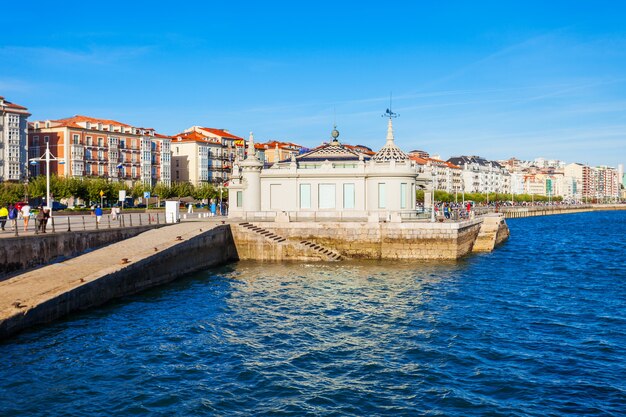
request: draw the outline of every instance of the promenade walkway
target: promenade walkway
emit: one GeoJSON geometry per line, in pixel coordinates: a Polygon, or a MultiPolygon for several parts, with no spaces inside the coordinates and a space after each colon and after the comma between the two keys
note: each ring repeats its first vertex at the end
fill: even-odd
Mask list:
{"type": "MultiPolygon", "coordinates": [[[[55,214],[48,222],[46,229],[47,233],[56,233],[60,232],[94,230],[111,229],[135,226],[165,223],[165,212],[149,213],[138,213],[126,213],[119,215],[115,219],[109,214],[103,215],[99,223],[96,222],[96,217],[92,215],[81,215],[77,214],[65,215],[61,213],[55,214]]],[[[14,223],[8,220],[5,226],[5,230],[0,232],[0,238],[20,236],[35,236],[40,233],[37,229],[37,220],[31,217],[25,232],[24,227],[23,219],[19,219],[14,223]],[[14,226],[17,225],[17,234],[14,226]]],[[[192,220],[204,220],[213,219],[213,221],[222,220],[226,220],[226,217],[208,217],[208,212],[197,212],[191,214],[181,213],[181,221],[185,222],[192,220]]]]}

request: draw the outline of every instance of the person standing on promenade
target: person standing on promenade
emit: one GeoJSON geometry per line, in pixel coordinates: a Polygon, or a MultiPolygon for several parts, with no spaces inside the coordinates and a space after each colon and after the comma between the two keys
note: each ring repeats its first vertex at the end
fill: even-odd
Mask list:
{"type": "Polygon", "coordinates": [[[41,206],[40,205],[39,211],[36,217],[37,223],[37,230],[43,233],[46,233],[46,228],[48,220],[50,216],[49,208],[41,206]]]}
{"type": "Polygon", "coordinates": [[[19,213],[16,207],[12,204],[10,204],[8,208],[8,218],[10,222],[14,229],[14,231],[17,230],[17,220],[19,213]]]}
{"type": "Polygon", "coordinates": [[[36,216],[36,220],[37,224],[36,225],[37,231],[43,231],[44,227],[43,228],[44,220],[44,210],[43,205],[40,205],[39,210],[36,216]]]}
{"type": "Polygon", "coordinates": [[[97,205],[94,211],[94,213],[96,217],[96,222],[99,223],[100,223],[101,218],[103,214],[103,212],[102,208],[98,205],[97,205]]]}
{"type": "Polygon", "coordinates": [[[46,229],[50,216],[50,208],[46,207],[44,207],[43,212],[43,233],[46,233],[46,229]]]}
{"type": "Polygon", "coordinates": [[[116,205],[112,207],[111,212],[111,220],[115,221],[116,220],[117,220],[118,215],[118,211],[119,209],[117,205],[116,205]]]}
{"type": "Polygon", "coordinates": [[[193,205],[190,201],[188,204],[188,214],[194,213],[193,212],[193,205]]]}
{"type": "Polygon", "coordinates": [[[5,229],[5,225],[8,217],[8,210],[3,204],[0,208],[0,226],[2,231],[6,230],[5,229]]]}
{"type": "Polygon", "coordinates": [[[26,232],[28,227],[29,220],[31,215],[31,207],[27,204],[26,204],[22,207],[21,211],[23,219],[24,225],[24,232],[26,232]]]}
{"type": "Polygon", "coordinates": [[[211,212],[210,216],[213,217],[216,215],[216,201],[213,199],[211,199],[210,208],[210,212],[211,212]]]}

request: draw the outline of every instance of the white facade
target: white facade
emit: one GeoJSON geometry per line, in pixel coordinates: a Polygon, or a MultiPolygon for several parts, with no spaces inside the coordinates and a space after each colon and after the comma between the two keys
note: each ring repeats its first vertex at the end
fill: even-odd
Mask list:
{"type": "Polygon", "coordinates": [[[509,172],[497,162],[493,161],[489,161],[476,156],[462,156],[448,159],[449,162],[462,168],[462,187],[465,192],[492,193],[511,193],[511,177],[509,172]]]}
{"type": "Polygon", "coordinates": [[[28,155],[27,139],[28,133],[28,124],[27,119],[30,115],[26,108],[9,102],[0,96],[0,181],[20,181],[25,180],[28,174],[28,167],[27,163],[28,155]]]}
{"type": "MultiPolygon", "coordinates": [[[[345,218],[361,218],[365,217],[386,218],[415,212],[415,192],[418,185],[418,166],[394,144],[392,125],[390,118],[388,127],[387,142],[381,150],[370,158],[346,148],[337,141],[339,131],[333,130],[333,141],[300,156],[292,156],[291,160],[274,163],[270,168],[263,169],[254,152],[249,150],[247,159],[242,162],[236,161],[229,187],[229,217],[240,218],[254,216],[273,218],[279,213],[296,219],[345,218]]],[[[249,146],[254,146],[251,138],[249,146]]]]}

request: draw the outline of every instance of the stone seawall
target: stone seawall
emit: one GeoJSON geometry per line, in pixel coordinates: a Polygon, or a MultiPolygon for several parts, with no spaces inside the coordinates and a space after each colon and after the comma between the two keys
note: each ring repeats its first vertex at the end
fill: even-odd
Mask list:
{"type": "Polygon", "coordinates": [[[78,231],[42,234],[35,237],[30,236],[12,237],[3,237],[0,246],[0,279],[8,275],[34,267],[47,264],[55,259],[74,257],[90,249],[94,249],[130,238],[151,229],[162,227],[162,225],[146,225],[140,226],[111,229],[105,229],[86,231],[78,231]]]}
{"type": "MultiPolygon", "coordinates": [[[[294,243],[309,241],[335,252],[346,258],[359,259],[458,259],[471,252],[482,223],[482,219],[474,219],[465,222],[427,223],[406,223],[326,222],[322,223],[302,222],[277,223],[273,222],[255,222],[254,224],[294,243]]],[[[249,233],[234,233],[238,252],[242,259],[265,259],[270,243],[260,244],[258,237],[249,233]]],[[[273,260],[290,259],[286,250],[285,257],[280,258],[281,253],[275,253],[273,260]]]]}
{"type": "Polygon", "coordinates": [[[237,260],[237,255],[229,225],[216,226],[194,223],[185,223],[148,231],[139,235],[63,262],[40,268],[0,282],[0,340],[31,326],[52,321],[73,312],[102,304],[112,299],[131,294],[172,281],[188,273],[237,260]]]}

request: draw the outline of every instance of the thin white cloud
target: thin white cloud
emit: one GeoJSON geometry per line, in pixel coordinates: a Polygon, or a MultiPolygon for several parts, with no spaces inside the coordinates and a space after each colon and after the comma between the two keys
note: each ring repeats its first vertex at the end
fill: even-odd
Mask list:
{"type": "Polygon", "coordinates": [[[0,48],[0,56],[7,61],[17,59],[29,61],[35,61],[41,64],[67,67],[73,65],[111,65],[131,59],[142,57],[151,51],[152,47],[148,46],[133,47],[99,48],[94,48],[86,50],[73,50],[45,47],[29,47],[5,46],[0,48]]]}

